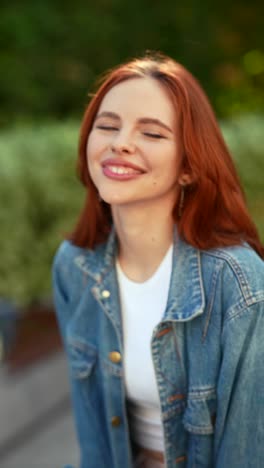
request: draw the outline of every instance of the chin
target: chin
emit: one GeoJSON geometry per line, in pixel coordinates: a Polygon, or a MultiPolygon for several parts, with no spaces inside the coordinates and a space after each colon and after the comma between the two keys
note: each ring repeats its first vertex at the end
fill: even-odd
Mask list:
{"type": "Polygon", "coordinates": [[[101,199],[106,203],[113,206],[124,205],[134,203],[137,201],[128,197],[122,196],[120,194],[116,195],[111,194],[107,194],[103,192],[101,192],[100,195],[101,199]]]}
{"type": "Polygon", "coordinates": [[[118,205],[124,205],[128,203],[130,201],[115,197],[102,197],[101,195],[102,200],[106,203],[113,206],[118,205]]]}
{"type": "Polygon", "coordinates": [[[118,195],[113,195],[113,193],[110,193],[106,191],[102,190],[98,193],[100,193],[100,198],[106,203],[111,204],[122,203],[122,197],[121,197],[118,195]]]}
{"type": "Polygon", "coordinates": [[[97,189],[101,199],[107,203],[109,204],[123,202],[121,201],[125,198],[120,189],[115,187],[110,187],[105,184],[97,184],[97,189]]]}

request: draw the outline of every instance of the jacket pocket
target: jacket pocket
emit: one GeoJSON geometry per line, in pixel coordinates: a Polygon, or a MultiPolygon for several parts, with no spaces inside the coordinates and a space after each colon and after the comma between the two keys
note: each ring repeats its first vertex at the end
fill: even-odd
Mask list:
{"type": "Polygon", "coordinates": [[[82,379],[87,378],[91,374],[97,359],[97,350],[93,345],[79,341],[72,341],[68,343],[68,353],[70,369],[71,374],[73,378],[78,379],[82,379]]]}
{"type": "Polygon", "coordinates": [[[191,392],[188,397],[187,404],[183,417],[183,423],[184,427],[187,432],[188,444],[188,468],[213,468],[213,449],[214,429],[214,425],[216,410],[216,398],[214,389],[191,392]]]}

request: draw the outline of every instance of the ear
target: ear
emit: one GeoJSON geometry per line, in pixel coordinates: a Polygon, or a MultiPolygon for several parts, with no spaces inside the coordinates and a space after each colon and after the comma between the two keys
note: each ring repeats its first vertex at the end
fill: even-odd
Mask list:
{"type": "Polygon", "coordinates": [[[182,173],[179,177],[178,182],[180,186],[185,186],[190,185],[193,181],[193,177],[188,173],[182,173]]]}

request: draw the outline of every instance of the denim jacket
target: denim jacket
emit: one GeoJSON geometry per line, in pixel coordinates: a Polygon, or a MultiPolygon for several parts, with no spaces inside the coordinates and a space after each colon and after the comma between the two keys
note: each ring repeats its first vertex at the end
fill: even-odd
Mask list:
{"type": "MultiPolygon", "coordinates": [[[[241,246],[201,251],[187,244],[175,234],[172,273],[167,306],[162,319],[153,331],[151,343],[152,355],[160,399],[165,447],[166,468],[263,468],[264,464],[264,263],[249,246],[241,246]]],[[[53,267],[54,296],[57,315],[69,363],[73,405],[81,455],[80,468],[133,468],[133,454],[127,415],[122,361],[123,343],[121,314],[115,264],[117,244],[115,234],[111,233],[107,243],[99,246],[94,250],[82,249],[65,240],[57,251],[53,267]]],[[[144,379],[144,369],[138,368],[138,376],[144,379]]]]}

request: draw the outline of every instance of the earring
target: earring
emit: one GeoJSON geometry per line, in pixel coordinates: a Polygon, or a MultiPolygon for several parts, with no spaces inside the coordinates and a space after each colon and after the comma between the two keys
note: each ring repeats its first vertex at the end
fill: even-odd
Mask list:
{"type": "Polygon", "coordinates": [[[179,186],[181,187],[180,197],[178,209],[178,217],[181,218],[183,210],[184,202],[185,190],[185,186],[183,185],[179,186]]]}

